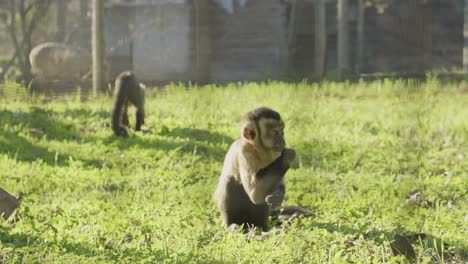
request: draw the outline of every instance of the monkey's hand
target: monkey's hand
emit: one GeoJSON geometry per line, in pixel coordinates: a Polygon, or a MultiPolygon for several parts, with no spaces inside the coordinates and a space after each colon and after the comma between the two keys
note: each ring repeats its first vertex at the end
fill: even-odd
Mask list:
{"type": "Polygon", "coordinates": [[[284,198],[284,193],[274,192],[271,194],[266,196],[265,201],[270,208],[275,208],[281,206],[282,202],[284,198]]]}
{"type": "Polygon", "coordinates": [[[284,149],[282,154],[283,158],[283,165],[289,168],[291,164],[294,160],[296,156],[296,151],[293,149],[287,148],[285,149],[284,149]]]}
{"type": "Polygon", "coordinates": [[[275,189],[266,196],[265,201],[270,208],[275,208],[281,205],[284,199],[285,195],[285,186],[283,182],[280,183],[280,184],[275,187],[275,189]]]}

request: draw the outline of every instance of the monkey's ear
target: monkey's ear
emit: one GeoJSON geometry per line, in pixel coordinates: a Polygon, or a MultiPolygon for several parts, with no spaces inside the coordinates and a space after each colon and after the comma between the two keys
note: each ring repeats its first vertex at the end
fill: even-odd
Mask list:
{"type": "Polygon", "coordinates": [[[252,130],[246,126],[243,129],[243,137],[249,140],[255,140],[256,136],[256,132],[253,130],[252,130]]]}

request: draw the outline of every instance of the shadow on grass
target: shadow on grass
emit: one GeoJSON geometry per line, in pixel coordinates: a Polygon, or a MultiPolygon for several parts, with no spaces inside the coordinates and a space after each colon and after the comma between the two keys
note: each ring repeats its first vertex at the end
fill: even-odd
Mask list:
{"type": "MultiPolygon", "coordinates": [[[[91,257],[104,255],[108,259],[116,258],[114,254],[110,251],[101,251],[97,248],[94,249],[91,245],[87,245],[80,243],[71,242],[65,241],[61,243],[54,243],[50,241],[45,242],[37,236],[20,233],[11,233],[8,228],[0,227],[0,240],[3,244],[14,248],[18,248],[29,247],[34,248],[34,245],[38,245],[43,244],[49,248],[57,248],[57,246],[66,249],[67,252],[77,256],[91,257]]],[[[18,252],[20,253],[16,253],[18,258],[21,259],[25,256],[22,256],[22,252],[18,252]]]]}
{"type": "Polygon", "coordinates": [[[49,165],[57,165],[62,166],[66,165],[64,160],[55,161],[55,157],[56,153],[48,151],[46,148],[38,146],[33,144],[25,138],[15,133],[7,132],[0,132],[0,153],[4,153],[10,155],[20,161],[24,161],[31,162],[40,159],[49,165]]]}
{"type": "Polygon", "coordinates": [[[165,137],[168,139],[149,139],[138,136],[143,132],[138,132],[132,135],[128,138],[123,138],[113,135],[104,140],[104,144],[115,144],[118,148],[123,149],[136,146],[143,149],[155,149],[169,152],[177,150],[187,154],[196,152],[196,154],[208,159],[219,161],[223,161],[227,150],[221,144],[230,144],[235,140],[230,137],[216,132],[210,132],[206,130],[183,128],[177,128],[164,131],[158,134],[165,137]]]}
{"type": "Polygon", "coordinates": [[[55,112],[48,109],[43,109],[39,107],[31,107],[29,112],[25,112],[19,111],[15,112],[7,111],[0,111],[0,122],[3,124],[9,124],[12,126],[20,125],[26,133],[27,132],[36,137],[45,137],[49,139],[61,141],[66,140],[80,140],[83,138],[79,129],[78,129],[73,121],[61,121],[70,117],[73,119],[84,120],[94,119],[98,120],[110,120],[111,114],[107,111],[93,111],[85,109],[67,110],[62,113],[55,112]]]}
{"type": "MultiPolygon", "coordinates": [[[[437,255],[443,253],[445,259],[455,258],[459,257],[466,258],[466,249],[463,245],[447,243],[442,239],[427,233],[420,233],[420,234],[409,232],[403,229],[398,229],[390,231],[381,231],[373,230],[367,231],[361,230],[345,225],[340,225],[338,228],[336,223],[314,223],[313,226],[319,229],[323,229],[331,233],[339,233],[354,237],[346,241],[346,245],[350,248],[358,244],[354,243],[359,240],[361,235],[365,240],[371,240],[377,244],[382,245],[386,242],[391,242],[389,248],[393,251],[394,255],[404,255],[408,259],[414,259],[416,256],[413,245],[417,245],[420,243],[426,249],[433,249],[437,255]],[[450,247],[457,247],[461,252],[455,252],[446,250],[450,247]]],[[[432,258],[435,260],[441,256],[432,254],[432,258]]]]}
{"type": "MultiPolygon", "coordinates": [[[[83,138],[80,132],[73,123],[66,123],[57,118],[57,113],[39,108],[31,108],[31,112],[22,112],[0,111],[0,124],[7,124],[12,127],[19,126],[19,128],[14,128],[25,134],[29,134],[29,138],[19,134],[18,132],[0,131],[0,153],[4,153],[16,158],[20,161],[26,161],[30,162],[40,159],[50,166],[68,166],[68,160],[62,158],[56,159],[57,152],[49,150],[34,143],[34,138],[39,139],[82,142],[83,138]]],[[[97,115],[100,117],[107,115],[105,112],[96,112],[92,113],[85,110],[79,110],[77,111],[66,111],[63,115],[70,115],[74,116],[85,115],[97,115]]],[[[85,164],[91,166],[97,166],[103,162],[96,160],[80,159],[85,164]]],[[[59,153],[61,157],[74,156],[69,153],[59,153]]]]}
{"type": "Polygon", "coordinates": [[[55,113],[49,110],[45,110],[37,107],[32,107],[30,112],[16,112],[4,111],[0,112],[0,120],[3,124],[7,123],[13,125],[13,126],[18,125],[22,126],[25,130],[25,132],[29,132],[32,136],[39,137],[46,137],[47,139],[64,140],[75,140],[80,138],[80,133],[71,122],[67,123],[61,121],[55,117],[55,113]]]}
{"type": "Polygon", "coordinates": [[[65,116],[70,116],[75,118],[79,118],[81,120],[85,120],[90,118],[91,117],[103,120],[111,120],[111,110],[109,106],[109,111],[93,111],[86,109],[72,109],[74,110],[68,109],[62,113],[65,116]]]}
{"type": "MultiPolygon", "coordinates": [[[[35,257],[42,257],[34,253],[34,247],[39,246],[43,246],[56,251],[45,250],[43,254],[52,254],[59,256],[64,252],[81,258],[92,258],[95,260],[96,257],[103,258],[108,261],[119,262],[139,263],[139,261],[145,260],[145,262],[150,261],[156,263],[166,261],[175,255],[173,250],[158,249],[150,248],[142,249],[128,248],[122,249],[108,244],[105,239],[97,239],[95,244],[91,244],[76,242],[72,242],[68,240],[53,241],[49,240],[46,242],[37,236],[20,233],[11,233],[10,229],[6,227],[0,226],[0,242],[7,247],[20,248],[27,247],[32,249],[28,250],[14,252],[15,258],[21,260],[26,252],[35,257]]],[[[178,251],[176,254],[178,260],[185,260],[182,262],[193,262],[194,259],[198,259],[197,263],[211,263],[218,264],[225,263],[236,263],[216,260],[208,260],[198,261],[202,256],[189,252],[178,251]]],[[[0,257],[0,261],[8,261],[9,255],[5,254],[0,257]]],[[[54,228],[48,227],[52,230],[54,228]]]]}
{"type": "MultiPolygon", "coordinates": [[[[68,121],[67,116],[72,120],[83,120],[87,118],[95,120],[110,120],[110,113],[106,111],[94,111],[85,109],[67,110],[63,113],[59,113],[33,106],[29,112],[22,112],[0,111],[0,123],[20,127],[15,130],[20,130],[31,137],[22,136],[12,132],[0,132],[0,140],[5,141],[0,148],[0,152],[18,156],[19,160],[30,161],[41,159],[50,165],[68,165],[68,161],[63,159],[56,162],[56,153],[34,144],[32,138],[61,141],[91,142],[96,139],[88,133],[84,135],[73,121],[68,121]]],[[[135,146],[141,148],[162,150],[167,152],[176,150],[188,153],[195,153],[205,158],[222,161],[226,152],[223,144],[230,144],[235,140],[230,137],[220,133],[197,129],[183,128],[175,128],[171,130],[166,129],[158,134],[168,139],[157,140],[141,137],[141,132],[136,133],[125,139],[113,135],[103,140],[106,145],[115,144],[121,149],[130,148],[135,146]]],[[[89,160],[77,158],[87,166],[98,167],[104,162],[99,160],[89,160]]],[[[60,156],[73,156],[66,153],[60,153],[60,156]]]]}
{"type": "Polygon", "coordinates": [[[49,166],[69,166],[69,160],[62,157],[74,157],[75,160],[80,160],[85,166],[96,167],[101,167],[104,161],[95,159],[89,159],[77,158],[71,154],[62,152],[58,153],[50,151],[46,148],[34,144],[22,136],[11,132],[0,132],[0,152],[8,155],[12,158],[14,158],[19,161],[30,162],[41,160],[49,166]],[[56,158],[58,154],[61,158],[56,158]]]}

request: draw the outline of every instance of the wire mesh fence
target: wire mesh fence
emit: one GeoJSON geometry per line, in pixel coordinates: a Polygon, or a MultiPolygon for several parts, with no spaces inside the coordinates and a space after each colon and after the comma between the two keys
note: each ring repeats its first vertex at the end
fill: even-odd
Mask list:
{"type": "MultiPolygon", "coordinates": [[[[344,1],[272,0],[105,0],[104,12],[105,78],[109,84],[123,70],[133,70],[141,81],[151,86],[172,82],[193,82],[197,83],[276,80],[295,81],[306,79],[315,80],[322,78],[334,79],[339,77],[338,73],[344,70],[347,78],[357,78],[365,74],[423,75],[428,71],[437,69],[443,72],[455,72],[461,68],[463,51],[463,0],[417,0],[413,1],[395,0],[348,0],[344,12],[338,12],[338,4],[344,1]],[[340,65],[338,56],[345,56],[350,65],[340,65]],[[345,34],[345,42],[340,46],[340,34],[345,34]],[[325,44],[320,49],[316,43],[325,44]],[[346,22],[338,24],[341,18],[346,22]],[[321,20],[324,30],[320,30],[321,20]],[[324,5],[319,9],[319,2],[324,5]]],[[[0,79],[19,82],[32,91],[47,91],[52,94],[80,89],[87,93],[91,85],[91,0],[10,0],[0,2],[0,79]]]]}

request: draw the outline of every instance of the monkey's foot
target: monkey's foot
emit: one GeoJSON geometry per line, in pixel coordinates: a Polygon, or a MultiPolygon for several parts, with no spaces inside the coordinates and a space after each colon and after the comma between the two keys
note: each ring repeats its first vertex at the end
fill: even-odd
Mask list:
{"type": "Polygon", "coordinates": [[[128,133],[126,129],[124,128],[119,128],[118,130],[114,131],[116,135],[122,137],[126,138],[128,137],[128,133]]]}

